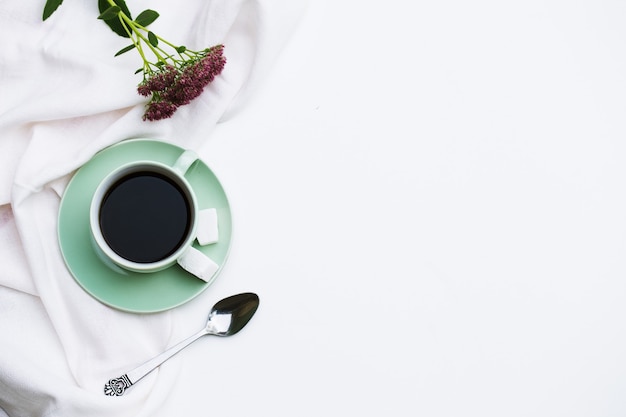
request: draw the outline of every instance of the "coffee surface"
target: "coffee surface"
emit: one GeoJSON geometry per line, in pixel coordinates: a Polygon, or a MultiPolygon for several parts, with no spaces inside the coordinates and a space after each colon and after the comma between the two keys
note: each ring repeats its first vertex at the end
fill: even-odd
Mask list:
{"type": "Polygon", "coordinates": [[[100,211],[100,225],[104,238],[109,246],[120,256],[134,262],[149,263],[161,260],[174,253],[182,244],[189,233],[191,218],[191,206],[184,193],[177,184],[162,174],[151,172],[141,172],[127,175],[114,183],[105,196],[100,211]]]}

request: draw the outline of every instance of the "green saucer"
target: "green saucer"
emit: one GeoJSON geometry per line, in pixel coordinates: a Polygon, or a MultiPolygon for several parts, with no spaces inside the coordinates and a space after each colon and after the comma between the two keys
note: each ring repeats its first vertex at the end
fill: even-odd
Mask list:
{"type": "Polygon", "coordinates": [[[219,239],[217,243],[205,246],[193,245],[221,266],[208,283],[193,276],[177,265],[155,273],[135,273],[105,264],[99,257],[92,246],[89,227],[89,209],[93,193],[102,179],[114,169],[126,163],[141,160],[152,160],[172,165],[184,149],[170,143],[146,139],[134,139],[124,141],[103,150],[78,170],[68,185],[61,202],[58,229],[60,246],[65,262],[75,279],[82,288],[100,302],[120,310],[137,313],[151,313],[167,310],[188,302],[207,288],[220,272],[228,256],[232,233],[231,211],[222,186],[212,171],[199,159],[185,175],[197,195],[199,208],[216,208],[218,216],[219,239]]]}

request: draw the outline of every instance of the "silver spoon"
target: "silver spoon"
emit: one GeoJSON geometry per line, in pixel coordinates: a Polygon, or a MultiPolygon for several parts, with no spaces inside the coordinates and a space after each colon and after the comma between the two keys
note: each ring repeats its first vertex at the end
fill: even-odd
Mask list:
{"type": "Polygon", "coordinates": [[[109,380],[104,387],[104,394],[110,396],[120,396],[124,394],[125,390],[147,375],[157,367],[187,346],[201,337],[206,335],[229,336],[238,332],[245,326],[255,313],[259,304],[259,297],[253,293],[243,293],[228,297],[216,303],[209,314],[206,325],[202,330],[134,369],[119,377],[109,380]]]}

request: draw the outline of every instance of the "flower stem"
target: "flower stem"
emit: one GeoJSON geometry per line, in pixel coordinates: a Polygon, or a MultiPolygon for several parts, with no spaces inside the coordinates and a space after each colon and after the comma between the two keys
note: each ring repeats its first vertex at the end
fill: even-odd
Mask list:
{"type": "MultiPolygon", "coordinates": [[[[137,24],[133,21],[124,13],[120,11],[119,15],[122,20],[130,27],[134,34],[146,44],[159,61],[166,63],[166,61],[160,53],[140,31],[137,24]]],[[[163,52],[165,51],[160,50],[163,52]]]]}

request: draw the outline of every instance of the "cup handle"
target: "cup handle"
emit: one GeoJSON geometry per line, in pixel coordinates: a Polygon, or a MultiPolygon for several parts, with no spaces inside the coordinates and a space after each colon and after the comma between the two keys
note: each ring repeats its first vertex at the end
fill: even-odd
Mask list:
{"type": "Polygon", "coordinates": [[[191,150],[185,150],[179,157],[175,162],[171,168],[182,176],[186,175],[185,174],[194,162],[199,159],[198,155],[195,151],[191,150]]]}
{"type": "Polygon", "coordinates": [[[177,261],[180,266],[188,272],[208,283],[220,267],[220,266],[203,253],[194,247],[190,246],[177,261]]]}

